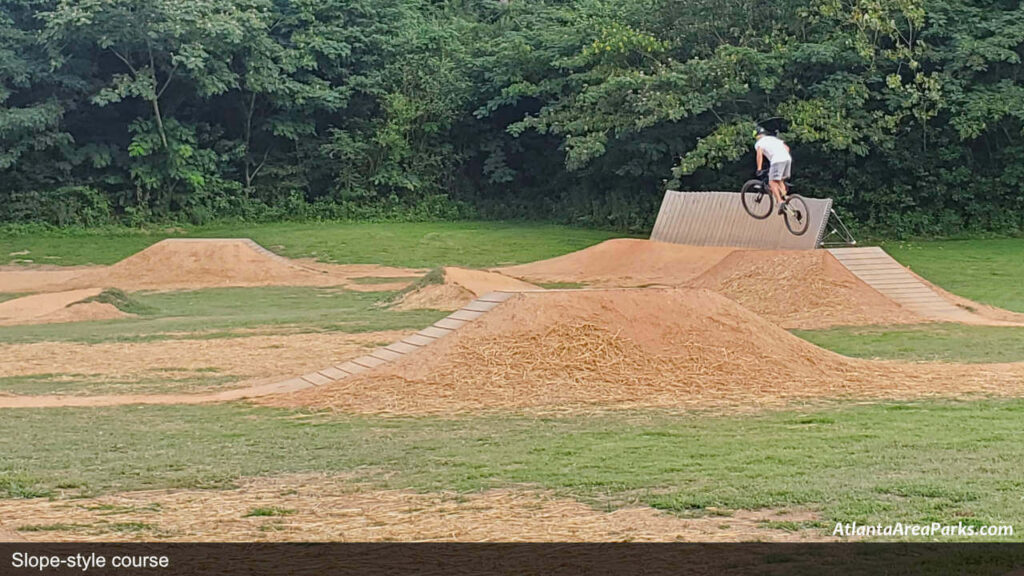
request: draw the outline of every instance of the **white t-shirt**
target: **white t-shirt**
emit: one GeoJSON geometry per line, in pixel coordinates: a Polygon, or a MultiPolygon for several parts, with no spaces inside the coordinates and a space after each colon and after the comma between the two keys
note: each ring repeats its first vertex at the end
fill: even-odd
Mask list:
{"type": "Polygon", "coordinates": [[[772,136],[763,136],[756,141],[755,146],[755,150],[761,150],[766,158],[772,163],[791,161],[792,159],[784,142],[779,138],[772,136]]]}

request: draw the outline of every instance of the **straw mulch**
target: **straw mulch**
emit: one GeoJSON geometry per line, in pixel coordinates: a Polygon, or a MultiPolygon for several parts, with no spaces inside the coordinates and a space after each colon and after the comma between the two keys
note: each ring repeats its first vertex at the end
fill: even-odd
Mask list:
{"type": "Polygon", "coordinates": [[[0,500],[0,517],[5,528],[30,541],[466,541],[475,542],[498,541],[781,541],[824,540],[830,537],[818,531],[783,531],[763,526],[766,521],[806,522],[818,519],[811,511],[737,511],[726,516],[681,518],[646,507],[629,507],[610,512],[598,511],[579,502],[534,489],[506,489],[467,494],[377,490],[339,478],[323,476],[290,476],[246,480],[238,490],[192,490],[131,492],[86,499],[56,500],[0,500]]]}
{"type": "Polygon", "coordinates": [[[637,407],[754,409],[816,399],[911,399],[925,396],[1024,395],[1024,364],[982,365],[920,364],[855,360],[828,352],[792,335],[723,296],[705,290],[649,289],[521,294],[463,329],[428,348],[372,372],[287,396],[264,399],[267,403],[360,412],[394,414],[451,413],[488,410],[558,411],[600,407],[621,408],[637,407]]]}

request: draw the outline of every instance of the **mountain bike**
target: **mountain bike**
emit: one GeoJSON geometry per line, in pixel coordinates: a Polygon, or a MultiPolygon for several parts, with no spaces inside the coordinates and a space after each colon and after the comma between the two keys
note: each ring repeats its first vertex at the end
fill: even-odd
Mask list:
{"type": "MultiPolygon", "coordinates": [[[[741,189],[741,201],[746,212],[756,219],[766,219],[772,214],[775,201],[769,187],[768,170],[757,171],[755,179],[748,180],[741,189]]],[[[809,224],[809,214],[806,203],[800,195],[790,193],[792,185],[786,180],[786,199],[782,202],[781,210],[787,229],[794,235],[802,235],[807,231],[809,224]]]]}

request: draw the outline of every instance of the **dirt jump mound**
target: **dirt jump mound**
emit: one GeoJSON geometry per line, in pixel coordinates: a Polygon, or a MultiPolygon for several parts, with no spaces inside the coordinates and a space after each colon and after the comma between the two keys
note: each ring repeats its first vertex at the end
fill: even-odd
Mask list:
{"type": "Polygon", "coordinates": [[[900,324],[926,322],[924,318],[902,307],[861,281],[826,251],[773,251],[739,250],[728,255],[713,267],[689,283],[693,287],[714,290],[787,329],[793,328],[814,329],[840,325],[900,324]]]}
{"type": "Polygon", "coordinates": [[[502,273],[534,282],[580,282],[592,286],[627,287],[657,285],[677,286],[686,283],[712,267],[736,249],[725,247],[695,247],[637,239],[613,239],[570,254],[546,260],[498,269],[502,273]]]}
{"type": "Polygon", "coordinates": [[[328,385],[269,401],[273,404],[378,413],[448,413],[494,409],[565,410],[588,406],[693,408],[742,405],[748,408],[783,404],[798,399],[849,396],[878,398],[915,397],[924,394],[1016,393],[1024,392],[1024,365],[974,366],[903,364],[854,360],[828,352],[792,335],[727,298],[707,290],[651,289],[532,293],[518,295],[480,319],[432,345],[377,370],[328,385]]]}
{"type": "Polygon", "coordinates": [[[168,290],[234,286],[299,285],[335,285],[344,282],[327,272],[296,263],[270,252],[249,239],[166,239],[104,269],[87,271],[68,282],[75,287],[114,286],[126,290],[168,290]]]}
{"type": "Polygon", "coordinates": [[[423,286],[415,287],[403,296],[395,303],[394,308],[399,310],[428,309],[455,311],[475,299],[493,291],[510,291],[539,290],[538,286],[495,272],[452,267],[446,267],[431,272],[425,277],[426,281],[423,286]]]}

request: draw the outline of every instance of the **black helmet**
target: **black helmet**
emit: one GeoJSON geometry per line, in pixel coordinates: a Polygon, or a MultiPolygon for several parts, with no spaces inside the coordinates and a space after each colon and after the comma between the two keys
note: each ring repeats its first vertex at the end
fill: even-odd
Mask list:
{"type": "Polygon", "coordinates": [[[755,139],[760,136],[768,135],[770,133],[765,128],[759,125],[754,129],[753,136],[755,139]]]}

